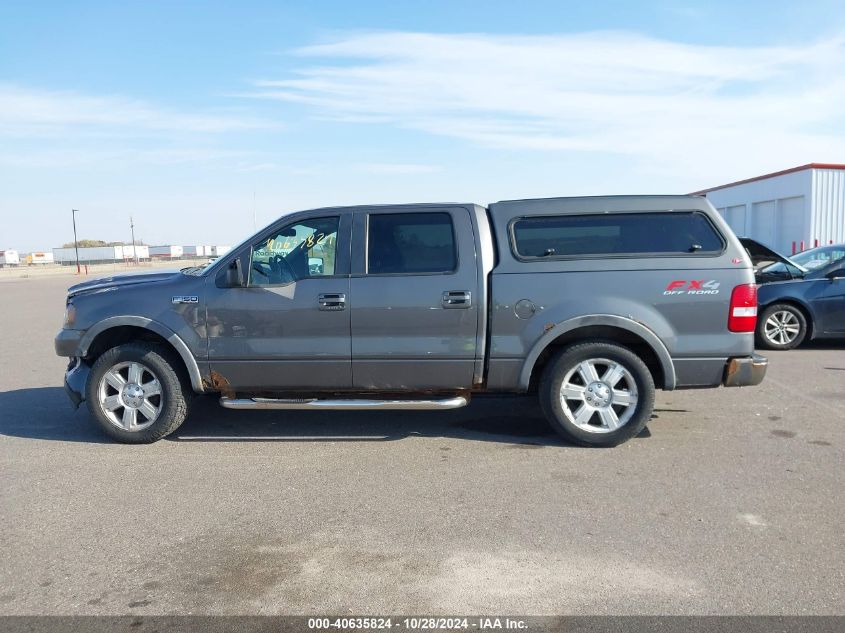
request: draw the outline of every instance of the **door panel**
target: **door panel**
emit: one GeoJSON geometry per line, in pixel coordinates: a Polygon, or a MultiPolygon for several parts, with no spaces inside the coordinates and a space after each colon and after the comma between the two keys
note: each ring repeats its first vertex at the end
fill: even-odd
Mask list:
{"type": "Polygon", "coordinates": [[[819,329],[823,332],[829,334],[845,334],[845,277],[833,279],[820,279],[814,282],[819,290],[814,302],[814,306],[819,316],[819,329]]]}
{"type": "Polygon", "coordinates": [[[253,257],[244,256],[251,287],[219,288],[211,281],[208,296],[208,332],[210,368],[235,390],[349,389],[352,385],[349,295],[349,237],[352,214],[339,215],[336,233],[332,235],[320,218],[302,217],[273,229],[256,241],[252,249],[253,257]]]}
{"type": "Polygon", "coordinates": [[[353,276],[351,280],[352,310],[351,314],[353,382],[356,388],[408,391],[461,389],[472,387],[479,311],[475,244],[469,212],[462,208],[427,208],[423,214],[419,208],[381,208],[356,214],[353,235],[353,276]],[[444,229],[443,218],[453,226],[451,238],[444,229]]]}

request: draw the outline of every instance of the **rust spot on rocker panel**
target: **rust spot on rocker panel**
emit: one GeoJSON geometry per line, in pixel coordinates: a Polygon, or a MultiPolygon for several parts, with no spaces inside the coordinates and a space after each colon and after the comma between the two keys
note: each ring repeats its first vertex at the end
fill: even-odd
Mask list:
{"type": "Polygon", "coordinates": [[[225,397],[231,398],[235,398],[235,391],[231,388],[228,380],[222,375],[215,371],[211,371],[209,377],[203,377],[203,387],[218,391],[225,397]]]}

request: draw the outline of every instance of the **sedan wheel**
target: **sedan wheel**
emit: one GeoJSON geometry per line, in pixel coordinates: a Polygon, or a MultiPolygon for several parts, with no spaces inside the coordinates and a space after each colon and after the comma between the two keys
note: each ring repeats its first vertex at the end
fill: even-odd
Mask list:
{"type": "Polygon", "coordinates": [[[794,341],[800,332],[800,326],[796,317],[791,311],[778,311],[769,316],[764,325],[766,338],[773,343],[780,345],[787,345],[794,341]]]}
{"type": "Polygon", "coordinates": [[[762,348],[777,350],[786,350],[794,348],[802,343],[808,332],[808,323],[806,318],[800,310],[791,304],[782,303],[769,306],[761,314],[757,326],[757,342],[762,348]]]}

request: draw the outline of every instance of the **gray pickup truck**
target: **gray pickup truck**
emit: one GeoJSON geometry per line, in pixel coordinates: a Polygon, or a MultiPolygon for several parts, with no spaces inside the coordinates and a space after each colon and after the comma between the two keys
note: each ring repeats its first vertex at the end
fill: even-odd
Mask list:
{"type": "Polygon", "coordinates": [[[754,354],[756,288],[750,260],[739,241],[705,198],[692,196],[624,196],[517,200],[490,204],[425,204],[323,208],[286,215],[207,267],[119,276],[85,282],[69,288],[64,326],[54,341],[57,354],[71,358],[64,382],[74,404],[84,401],[103,430],[117,440],[132,443],[153,442],[173,432],[185,420],[194,393],[217,393],[223,406],[234,409],[449,409],[466,405],[475,393],[536,393],[552,426],[571,442],[589,446],[614,446],[638,434],[651,416],[656,386],[665,390],[759,384],[766,372],[767,360],[754,354]]]}

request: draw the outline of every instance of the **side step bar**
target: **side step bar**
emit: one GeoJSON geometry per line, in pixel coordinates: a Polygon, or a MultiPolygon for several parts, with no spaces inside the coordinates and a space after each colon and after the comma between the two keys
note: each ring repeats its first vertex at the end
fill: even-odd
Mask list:
{"type": "Polygon", "coordinates": [[[442,399],[418,400],[382,400],[360,399],[288,399],[248,398],[236,399],[221,396],[220,403],[224,408],[244,410],[342,410],[442,410],[459,408],[468,405],[468,398],[463,395],[442,399]]]}

